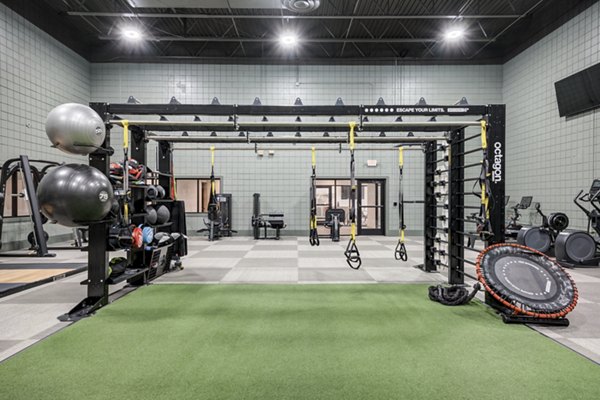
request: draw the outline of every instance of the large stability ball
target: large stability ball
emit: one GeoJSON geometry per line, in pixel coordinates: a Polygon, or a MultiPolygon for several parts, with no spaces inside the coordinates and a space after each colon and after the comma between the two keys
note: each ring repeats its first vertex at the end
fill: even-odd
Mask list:
{"type": "Polygon", "coordinates": [[[68,164],[51,169],[43,178],[38,185],[37,194],[41,211],[49,220],[56,221],[58,224],[71,227],[83,225],[102,220],[110,211],[113,204],[114,193],[109,179],[97,169],[86,165],[78,164],[68,164]]]}
{"type": "Polygon", "coordinates": [[[81,104],[73,103],[67,103],[58,106],[52,110],[48,114],[45,127],[47,135],[54,146],[63,151],[70,154],[86,155],[91,153],[101,146],[105,139],[106,131],[104,123],[100,116],[93,110],[89,107],[81,104]]]}

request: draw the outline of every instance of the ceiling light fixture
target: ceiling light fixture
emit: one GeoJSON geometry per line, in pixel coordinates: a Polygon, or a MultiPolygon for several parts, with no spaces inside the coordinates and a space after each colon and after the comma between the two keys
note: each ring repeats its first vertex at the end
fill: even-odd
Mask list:
{"type": "Polygon", "coordinates": [[[448,30],[445,32],[444,37],[447,41],[455,41],[462,38],[463,37],[465,33],[464,29],[460,28],[452,28],[448,30]]]}
{"type": "Polygon", "coordinates": [[[291,47],[295,46],[298,42],[298,38],[295,34],[291,33],[283,33],[279,38],[280,43],[284,46],[287,47],[291,47]]]}
{"type": "Polygon", "coordinates": [[[121,34],[124,39],[131,41],[138,41],[142,39],[142,35],[141,31],[135,28],[125,28],[121,30],[121,34]]]}

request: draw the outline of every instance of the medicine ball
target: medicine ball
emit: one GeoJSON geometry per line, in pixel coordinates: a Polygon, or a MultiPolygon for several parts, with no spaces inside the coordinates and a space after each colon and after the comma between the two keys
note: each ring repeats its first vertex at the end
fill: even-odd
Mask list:
{"type": "Polygon", "coordinates": [[[154,236],[154,231],[152,227],[140,225],[140,227],[142,230],[142,239],[144,244],[148,244],[152,243],[154,236]]]}
{"type": "Polygon", "coordinates": [[[160,199],[164,199],[166,196],[166,192],[164,188],[162,186],[158,185],[157,187],[156,185],[157,194],[158,192],[157,197],[160,199]]]}
{"type": "Polygon", "coordinates": [[[146,198],[150,200],[153,200],[157,198],[158,194],[157,188],[154,186],[151,185],[146,188],[146,198]]]}
{"type": "Polygon", "coordinates": [[[148,224],[153,225],[157,223],[157,211],[152,206],[148,206],[145,210],[146,214],[145,218],[145,222],[148,224]]]}
{"type": "Polygon", "coordinates": [[[141,248],[143,244],[143,233],[141,228],[139,227],[134,227],[132,231],[131,238],[132,236],[132,246],[135,248],[141,248]]]}
{"type": "Polygon", "coordinates": [[[89,107],[81,104],[73,103],[67,103],[58,106],[49,112],[47,117],[45,127],[47,135],[53,145],[64,152],[71,154],[86,155],[95,151],[103,144],[106,133],[105,125],[101,117],[93,110],[89,107]]]}
{"type": "Polygon", "coordinates": [[[97,169],[86,165],[78,164],[68,164],[51,169],[41,180],[37,189],[37,195],[40,205],[40,211],[50,220],[62,225],[71,227],[84,225],[101,220],[107,216],[113,205],[114,194],[112,186],[108,178],[97,169]]]}
{"type": "Polygon", "coordinates": [[[170,219],[170,212],[168,208],[164,205],[162,205],[156,210],[157,214],[157,222],[158,224],[162,224],[167,223],[170,219]]]}

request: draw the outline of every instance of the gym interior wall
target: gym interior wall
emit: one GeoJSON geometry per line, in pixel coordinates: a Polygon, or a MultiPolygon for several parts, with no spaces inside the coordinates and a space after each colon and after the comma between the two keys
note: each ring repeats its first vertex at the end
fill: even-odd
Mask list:
{"type": "MultiPolygon", "coordinates": [[[[598,177],[600,169],[600,112],[596,110],[567,118],[559,116],[554,83],[600,62],[600,33],[597,28],[600,17],[600,3],[597,2],[503,65],[503,101],[507,106],[507,151],[508,155],[506,193],[513,196],[512,205],[522,196],[531,195],[549,212],[562,211],[570,217],[570,228],[585,229],[587,224],[585,216],[573,203],[573,199],[580,190],[589,188],[591,182],[598,177]]],[[[532,207],[531,213],[536,214],[532,207]]]]}
{"type": "MultiPolygon", "coordinates": [[[[216,65],[132,64],[121,63],[117,64],[92,64],[92,101],[122,103],[132,96],[142,103],[164,104],[174,97],[183,104],[206,104],[217,98],[221,104],[251,104],[257,96],[264,105],[292,105],[297,97],[306,105],[333,105],[339,97],[346,104],[375,104],[380,96],[387,104],[416,104],[422,96],[429,104],[454,104],[464,96],[472,104],[500,103],[502,99],[501,67],[492,65],[457,66],[352,66],[216,65]],[[150,81],[154,83],[150,88],[146,83],[150,81]]],[[[284,211],[288,225],[284,234],[303,234],[307,232],[306,213],[310,203],[306,192],[310,178],[310,151],[276,151],[273,156],[258,156],[250,149],[246,151],[226,151],[226,145],[217,146],[219,152],[217,173],[222,180],[224,193],[233,193],[233,227],[242,234],[251,234],[252,194],[260,191],[263,211],[284,211]]],[[[394,235],[398,217],[397,209],[393,206],[397,192],[397,154],[393,151],[365,151],[358,146],[356,154],[357,178],[386,178],[386,233],[394,235]],[[367,160],[378,160],[378,167],[366,167],[367,160]]],[[[207,177],[209,173],[209,151],[176,151],[174,159],[176,175],[180,177],[207,177]]],[[[416,152],[406,152],[405,188],[408,200],[423,200],[423,155],[416,152]]],[[[335,151],[318,151],[319,178],[348,178],[346,154],[335,151]]],[[[410,233],[421,234],[423,221],[422,204],[407,205],[406,218],[410,233]]],[[[188,215],[189,231],[202,228],[204,215],[188,215]]],[[[153,143],[149,143],[149,166],[155,165],[153,143]]],[[[468,128],[466,134],[477,134],[477,128],[468,128]]],[[[178,144],[174,148],[192,147],[208,147],[178,144]]],[[[215,121],[218,117],[202,117],[207,121],[215,121]]]]}
{"type": "MultiPolygon", "coordinates": [[[[51,148],[45,133],[44,126],[48,112],[59,104],[72,102],[86,104],[90,101],[91,75],[90,63],[4,5],[0,5],[0,162],[17,157],[22,154],[28,155],[30,159],[40,159],[58,162],[86,163],[87,157],[70,155],[51,148]]],[[[2,251],[29,247],[26,238],[28,233],[32,230],[31,223],[28,217],[5,218],[2,235],[2,251]]],[[[51,242],[62,241],[71,238],[72,233],[69,228],[46,224],[44,229],[49,233],[51,242]]]]}

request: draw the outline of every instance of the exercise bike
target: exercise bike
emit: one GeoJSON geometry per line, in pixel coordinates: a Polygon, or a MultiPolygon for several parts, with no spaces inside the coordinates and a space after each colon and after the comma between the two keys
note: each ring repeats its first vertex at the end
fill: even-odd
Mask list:
{"type": "Polygon", "coordinates": [[[531,196],[523,196],[519,203],[515,204],[512,208],[514,213],[506,227],[505,232],[505,237],[516,239],[520,230],[523,226],[520,224],[518,222],[521,216],[518,210],[524,210],[530,207],[533,197],[531,196]]]}
{"type": "Polygon", "coordinates": [[[554,247],[557,236],[569,226],[569,217],[564,213],[560,212],[552,213],[547,216],[542,212],[540,203],[535,203],[534,207],[537,213],[541,216],[542,220],[541,226],[522,227],[517,234],[517,242],[522,245],[532,248],[548,255],[554,255],[554,247]]]}
{"type": "Polygon", "coordinates": [[[600,262],[600,244],[590,233],[592,228],[600,237],[600,179],[594,180],[588,194],[581,190],[573,201],[586,215],[588,219],[588,224],[587,231],[579,231],[563,232],[558,235],[555,246],[555,251],[557,262],[564,267],[570,268],[579,267],[597,267],[600,262]],[[589,203],[593,208],[590,212],[582,203],[589,203]]]}

